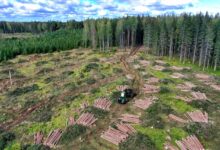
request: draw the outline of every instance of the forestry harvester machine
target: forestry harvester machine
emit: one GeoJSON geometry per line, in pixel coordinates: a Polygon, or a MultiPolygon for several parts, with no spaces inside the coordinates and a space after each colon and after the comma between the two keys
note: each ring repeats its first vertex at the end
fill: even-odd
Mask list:
{"type": "Polygon", "coordinates": [[[134,90],[130,89],[126,89],[122,91],[121,90],[120,97],[118,99],[118,103],[123,104],[125,104],[130,100],[136,96],[136,93],[135,95],[134,90]]]}

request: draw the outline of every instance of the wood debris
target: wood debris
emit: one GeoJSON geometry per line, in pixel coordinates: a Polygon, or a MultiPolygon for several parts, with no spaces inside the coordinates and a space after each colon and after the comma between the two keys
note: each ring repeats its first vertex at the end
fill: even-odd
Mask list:
{"type": "Polygon", "coordinates": [[[74,118],[72,117],[70,117],[68,121],[68,125],[71,126],[76,124],[76,122],[74,118]]]}
{"type": "Polygon", "coordinates": [[[186,118],[187,116],[190,120],[190,121],[194,122],[207,123],[208,123],[208,115],[205,111],[204,113],[199,110],[192,112],[187,112],[186,114],[186,118]]]}
{"type": "Polygon", "coordinates": [[[144,93],[149,94],[154,93],[158,93],[160,89],[158,86],[150,85],[145,84],[143,89],[144,93]]]}
{"type": "Polygon", "coordinates": [[[121,124],[116,124],[117,129],[124,133],[131,134],[135,133],[137,131],[129,124],[119,123],[121,124]]]}
{"type": "Polygon", "coordinates": [[[177,71],[181,71],[185,68],[182,67],[172,66],[171,69],[177,71]]]}
{"type": "Polygon", "coordinates": [[[62,134],[62,130],[61,129],[57,129],[51,132],[50,133],[44,143],[44,145],[51,147],[55,147],[58,143],[60,139],[62,134]]]}
{"type": "Polygon", "coordinates": [[[161,60],[157,60],[155,61],[157,64],[164,65],[167,63],[161,60]]]}
{"type": "Polygon", "coordinates": [[[192,102],[192,98],[179,96],[176,96],[176,99],[182,100],[188,103],[192,102]]]}
{"type": "Polygon", "coordinates": [[[109,129],[103,133],[102,132],[101,138],[102,138],[110,142],[111,143],[116,144],[114,145],[118,145],[123,142],[128,138],[129,134],[123,132],[119,130],[115,129],[111,127],[109,127],[109,129]]]}
{"type": "Polygon", "coordinates": [[[165,69],[165,67],[157,65],[156,64],[153,68],[154,70],[161,71],[165,69]]]}
{"type": "Polygon", "coordinates": [[[131,74],[127,74],[126,77],[127,79],[132,80],[134,79],[134,76],[131,74]]]}
{"type": "Polygon", "coordinates": [[[83,102],[80,107],[83,111],[85,109],[90,105],[86,102],[83,102]]]}
{"type": "Polygon", "coordinates": [[[168,117],[169,119],[175,121],[176,122],[183,123],[187,123],[189,121],[182,119],[184,118],[181,118],[173,114],[169,114],[168,117]]]}
{"type": "Polygon", "coordinates": [[[134,106],[138,107],[144,110],[145,110],[151,106],[149,105],[152,105],[153,104],[155,99],[157,98],[153,97],[150,97],[152,98],[147,98],[143,100],[141,99],[137,100],[134,102],[134,106]]]}
{"type": "Polygon", "coordinates": [[[121,118],[118,118],[124,122],[132,123],[136,124],[140,124],[141,123],[140,118],[141,117],[137,115],[127,114],[123,114],[122,113],[121,118]]]}
{"type": "Polygon", "coordinates": [[[207,81],[211,79],[212,78],[208,75],[204,74],[196,74],[195,77],[200,80],[207,81]]]}
{"type": "Polygon", "coordinates": [[[119,85],[121,86],[117,86],[116,89],[119,91],[124,91],[124,90],[129,88],[128,85],[119,85]]]}
{"type": "Polygon", "coordinates": [[[159,83],[160,80],[158,78],[152,77],[148,79],[147,80],[147,84],[154,84],[159,83]]]}
{"type": "Polygon", "coordinates": [[[164,145],[164,149],[167,150],[179,150],[177,147],[168,142],[167,141],[164,145]]]}
{"type": "Polygon", "coordinates": [[[193,83],[189,82],[185,82],[185,83],[177,85],[177,89],[179,89],[184,92],[187,92],[192,90],[192,88],[196,87],[193,83]]]}
{"type": "Polygon", "coordinates": [[[134,66],[134,69],[138,69],[142,67],[141,66],[137,64],[132,66],[134,66]]]}
{"type": "Polygon", "coordinates": [[[194,100],[199,100],[203,101],[207,100],[206,94],[205,93],[197,92],[192,92],[191,94],[194,100]]]}
{"type": "Polygon", "coordinates": [[[76,123],[80,125],[86,126],[87,127],[91,127],[93,124],[93,122],[94,124],[97,119],[94,117],[94,114],[88,113],[84,113],[77,119],[76,123]]]}
{"type": "Polygon", "coordinates": [[[142,60],[139,61],[142,66],[149,66],[150,65],[150,61],[142,60]]]}
{"type": "Polygon", "coordinates": [[[214,84],[210,85],[214,90],[219,91],[220,91],[220,85],[219,85],[214,84]]]}
{"type": "Polygon", "coordinates": [[[42,144],[43,142],[43,138],[44,136],[42,132],[37,132],[34,136],[34,143],[37,144],[42,144]]]}
{"type": "Polygon", "coordinates": [[[187,137],[186,138],[181,140],[182,141],[176,141],[176,143],[181,150],[205,150],[205,149],[200,142],[196,136],[192,135],[187,137]]]}
{"type": "Polygon", "coordinates": [[[96,100],[93,106],[100,109],[107,111],[111,110],[110,109],[110,105],[111,107],[112,102],[106,98],[100,98],[96,100]]]}
{"type": "Polygon", "coordinates": [[[174,74],[170,75],[170,77],[175,79],[184,78],[185,76],[185,75],[178,73],[172,73],[174,74]]]}

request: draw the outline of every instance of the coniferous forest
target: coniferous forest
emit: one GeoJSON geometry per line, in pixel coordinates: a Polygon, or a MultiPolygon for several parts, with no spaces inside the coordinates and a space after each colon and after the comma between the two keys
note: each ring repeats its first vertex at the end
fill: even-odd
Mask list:
{"type": "Polygon", "coordinates": [[[105,18],[99,19],[88,19],[82,22],[71,21],[67,22],[34,22],[28,23],[0,22],[0,33],[16,33],[29,32],[40,35],[38,36],[27,39],[18,38],[4,39],[0,40],[0,60],[3,61],[13,58],[21,54],[44,53],[82,47],[87,48],[91,48],[105,52],[109,50],[113,47],[119,47],[123,49],[144,45],[147,53],[148,51],[156,55],[163,56],[167,56],[170,58],[177,57],[183,63],[189,61],[194,64],[198,64],[202,69],[210,68],[217,70],[220,63],[220,17],[218,13],[214,16],[207,14],[209,13],[203,14],[202,13],[195,15],[185,13],[179,16],[171,15],[164,15],[155,17],[147,16],[130,16],[122,18],[110,19],[105,18]]]}

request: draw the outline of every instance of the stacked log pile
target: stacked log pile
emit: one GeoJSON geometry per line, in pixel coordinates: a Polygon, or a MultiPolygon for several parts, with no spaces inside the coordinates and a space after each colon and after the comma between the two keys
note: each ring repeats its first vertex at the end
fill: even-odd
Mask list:
{"type": "Polygon", "coordinates": [[[44,143],[44,145],[51,147],[53,147],[57,145],[60,139],[62,134],[62,130],[61,129],[57,129],[51,132],[50,133],[44,143]]]}
{"type": "Polygon", "coordinates": [[[150,107],[150,105],[154,103],[154,98],[153,97],[151,98],[147,98],[143,100],[141,99],[137,100],[134,102],[134,106],[138,107],[144,110],[145,110],[150,107]]]}
{"type": "Polygon", "coordinates": [[[82,125],[87,127],[91,127],[93,124],[93,122],[94,124],[97,119],[94,117],[94,115],[90,113],[84,113],[77,119],[76,123],[80,125],[82,125]]]}
{"type": "Polygon", "coordinates": [[[195,77],[200,80],[207,81],[211,79],[212,78],[208,75],[204,74],[196,74],[195,77]]]}
{"type": "Polygon", "coordinates": [[[123,142],[128,138],[129,134],[123,132],[118,130],[111,127],[109,127],[109,129],[102,134],[101,137],[102,138],[110,142],[111,143],[116,144],[114,145],[118,145],[122,142],[123,142]]]}
{"type": "Polygon", "coordinates": [[[150,65],[150,61],[142,60],[139,61],[141,65],[145,67],[145,66],[149,66],[150,65]]]}
{"type": "Polygon", "coordinates": [[[140,118],[138,115],[126,114],[124,114],[120,117],[122,118],[118,118],[124,122],[132,123],[136,124],[140,124],[141,123],[140,118]]]}
{"type": "Polygon", "coordinates": [[[219,85],[214,84],[210,85],[214,90],[219,91],[220,91],[220,85],[219,85]]]}
{"type": "Polygon", "coordinates": [[[43,137],[44,137],[42,132],[37,132],[34,136],[34,143],[37,144],[42,144],[43,142],[43,137]]]}
{"type": "Polygon", "coordinates": [[[194,100],[199,100],[203,101],[207,100],[206,94],[205,93],[197,92],[192,92],[191,94],[194,100]]]}
{"type": "Polygon", "coordinates": [[[184,82],[186,83],[177,85],[177,89],[179,89],[184,92],[187,92],[193,90],[191,89],[195,87],[195,86],[193,83],[189,82],[184,82]]]}
{"type": "Polygon", "coordinates": [[[172,66],[171,69],[177,71],[181,71],[185,68],[182,67],[172,66]]]}
{"type": "Polygon", "coordinates": [[[204,113],[199,110],[192,112],[188,112],[186,113],[186,117],[188,117],[190,121],[194,122],[207,123],[208,123],[208,115],[205,111],[204,113]]]}
{"type": "Polygon", "coordinates": [[[156,64],[153,68],[154,70],[161,71],[165,69],[165,67],[157,65],[156,64]]]}
{"type": "Polygon", "coordinates": [[[157,64],[164,65],[167,63],[161,60],[157,60],[155,61],[157,64]]]}
{"type": "Polygon", "coordinates": [[[131,134],[135,133],[137,131],[129,124],[119,123],[121,124],[116,124],[117,129],[124,133],[131,134]]]}
{"type": "Polygon", "coordinates": [[[154,84],[159,83],[159,79],[154,77],[152,77],[147,80],[147,84],[154,84]]]}
{"type": "Polygon", "coordinates": [[[178,73],[172,73],[174,74],[170,75],[170,77],[176,79],[182,78],[186,77],[182,74],[178,73]]]}
{"type": "Polygon", "coordinates": [[[158,86],[150,85],[145,84],[143,89],[144,93],[149,94],[154,93],[158,93],[160,89],[158,86]]]}
{"type": "Polygon", "coordinates": [[[175,121],[176,122],[183,123],[187,123],[188,121],[181,118],[175,115],[171,114],[169,114],[168,117],[169,119],[175,121]]]}
{"type": "Polygon", "coordinates": [[[119,85],[121,86],[117,86],[116,89],[119,91],[123,91],[129,87],[126,85],[119,85]]]}
{"type": "Polygon", "coordinates": [[[196,136],[192,135],[193,136],[189,136],[184,139],[183,139],[180,141],[176,141],[176,143],[181,150],[205,150],[204,148],[196,136]]]}
{"type": "Polygon", "coordinates": [[[212,77],[208,75],[204,74],[196,74],[195,77],[200,81],[207,85],[211,85],[212,83],[212,77]]]}
{"type": "Polygon", "coordinates": [[[111,110],[110,109],[110,105],[111,107],[112,102],[106,98],[100,98],[96,100],[93,106],[100,109],[107,111],[111,110]]]}

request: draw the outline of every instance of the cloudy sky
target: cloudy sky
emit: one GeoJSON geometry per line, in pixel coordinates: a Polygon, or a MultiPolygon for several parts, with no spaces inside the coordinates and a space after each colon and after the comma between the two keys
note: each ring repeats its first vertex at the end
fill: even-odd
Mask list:
{"type": "Polygon", "coordinates": [[[117,17],[129,15],[146,14],[154,15],[158,15],[166,13],[172,13],[179,14],[183,12],[190,12],[195,13],[208,11],[209,13],[214,14],[220,12],[220,0],[0,0],[0,21],[4,20],[9,21],[41,21],[56,20],[63,21],[75,19],[76,20],[82,20],[86,18],[93,18],[108,17],[112,18],[117,17]]]}

